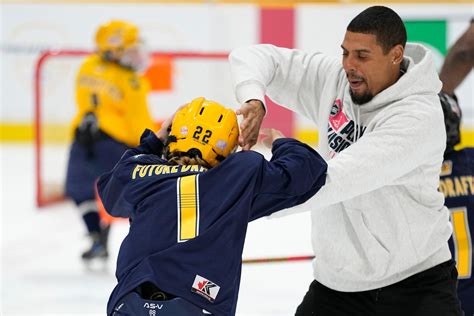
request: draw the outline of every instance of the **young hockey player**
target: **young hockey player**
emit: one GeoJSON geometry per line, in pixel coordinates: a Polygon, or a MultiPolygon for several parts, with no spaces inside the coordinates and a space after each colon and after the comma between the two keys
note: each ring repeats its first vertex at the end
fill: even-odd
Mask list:
{"type": "Polygon", "coordinates": [[[251,151],[232,153],[236,150],[239,129],[235,113],[215,102],[199,97],[177,112],[172,122],[169,137],[167,132],[171,119],[164,123],[157,135],[148,130],[142,135],[140,146],[127,151],[113,170],[101,177],[98,183],[98,191],[106,210],[113,216],[129,217],[130,221],[130,231],[120,247],[116,274],[118,282],[110,297],[107,308],[107,315],[148,315],[156,314],[164,316],[235,315],[241,272],[241,259],[248,222],[277,211],[303,202],[316,193],[325,182],[327,165],[318,153],[308,146],[294,139],[284,138],[278,131],[272,130],[266,134],[273,143],[271,160],[267,161],[261,154],[251,151]]]}

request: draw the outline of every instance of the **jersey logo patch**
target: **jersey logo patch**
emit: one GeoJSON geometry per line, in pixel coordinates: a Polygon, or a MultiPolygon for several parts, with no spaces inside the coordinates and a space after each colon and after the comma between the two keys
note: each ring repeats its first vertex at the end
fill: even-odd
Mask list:
{"type": "Polygon", "coordinates": [[[202,296],[211,302],[214,302],[217,296],[220,289],[220,286],[211,281],[206,279],[200,275],[196,275],[191,291],[198,294],[202,296]]]}
{"type": "Polygon", "coordinates": [[[452,174],[452,161],[450,160],[445,160],[442,165],[441,172],[440,176],[447,176],[452,174]]]}

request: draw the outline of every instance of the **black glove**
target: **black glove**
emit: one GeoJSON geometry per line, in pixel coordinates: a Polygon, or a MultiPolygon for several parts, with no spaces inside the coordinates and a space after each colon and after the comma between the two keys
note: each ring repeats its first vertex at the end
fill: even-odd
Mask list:
{"type": "Polygon", "coordinates": [[[83,118],[75,133],[75,138],[78,143],[83,146],[87,148],[90,155],[94,154],[93,153],[93,147],[96,142],[100,139],[101,133],[99,127],[98,121],[96,115],[92,112],[88,112],[83,118]]]}

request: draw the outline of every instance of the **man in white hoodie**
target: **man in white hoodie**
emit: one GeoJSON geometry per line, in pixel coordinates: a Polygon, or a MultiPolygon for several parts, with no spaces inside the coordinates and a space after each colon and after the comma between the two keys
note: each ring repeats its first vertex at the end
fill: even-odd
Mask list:
{"type": "Polygon", "coordinates": [[[442,112],[437,94],[441,86],[430,52],[420,45],[406,44],[406,30],[400,17],[388,7],[374,6],[363,11],[350,22],[341,47],[343,54],[342,60],[319,53],[309,53],[266,45],[260,45],[234,50],[230,57],[236,95],[239,102],[245,102],[238,113],[244,116],[240,141],[242,147],[247,150],[254,144],[265,112],[264,99],[265,94],[276,102],[313,120],[319,128],[319,152],[328,162],[326,185],[312,198],[302,205],[280,212],[291,214],[301,211],[312,211],[312,243],[316,258],[313,263],[314,280],[295,314],[299,315],[428,315],[433,316],[462,315],[455,290],[457,271],[447,243],[452,231],[443,196],[437,189],[446,138],[442,112]]]}

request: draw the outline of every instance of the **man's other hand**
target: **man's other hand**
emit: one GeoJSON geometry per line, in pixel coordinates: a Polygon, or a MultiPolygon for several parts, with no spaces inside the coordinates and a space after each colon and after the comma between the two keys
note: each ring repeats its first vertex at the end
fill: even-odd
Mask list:
{"type": "Polygon", "coordinates": [[[258,100],[249,100],[241,106],[241,108],[236,111],[236,115],[243,115],[243,119],[240,125],[239,145],[242,147],[242,150],[250,150],[250,148],[256,144],[258,138],[259,132],[263,119],[265,115],[265,110],[264,106],[262,102],[258,100]]]}

